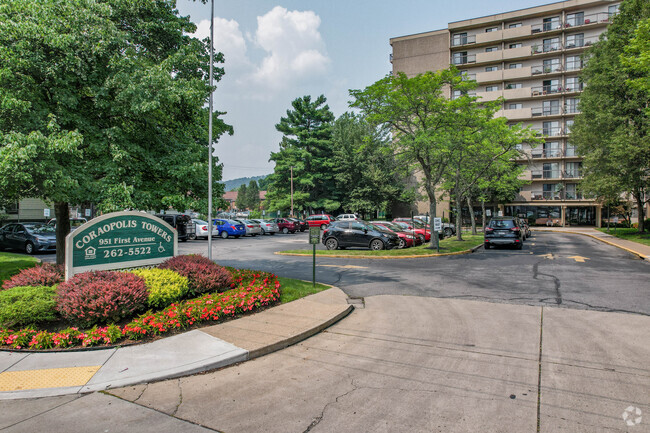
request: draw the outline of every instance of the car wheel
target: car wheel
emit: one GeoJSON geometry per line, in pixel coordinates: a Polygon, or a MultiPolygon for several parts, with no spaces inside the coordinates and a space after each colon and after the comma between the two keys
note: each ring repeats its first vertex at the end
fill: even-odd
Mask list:
{"type": "Polygon", "coordinates": [[[32,242],[28,241],[25,245],[24,249],[27,254],[34,254],[35,250],[34,249],[34,245],[32,242]]]}
{"type": "Polygon", "coordinates": [[[276,233],[274,232],[273,232],[268,233],[272,236],[276,233]]]}
{"type": "Polygon", "coordinates": [[[489,243],[485,243],[484,246],[484,247],[486,250],[491,248],[492,247],[489,243]]]}
{"type": "Polygon", "coordinates": [[[522,250],[523,246],[523,245],[524,244],[520,243],[515,246],[517,250],[522,250]]]}
{"type": "Polygon", "coordinates": [[[234,236],[236,239],[240,238],[240,235],[236,235],[234,236]]]}
{"type": "Polygon", "coordinates": [[[451,228],[445,228],[444,231],[444,236],[446,237],[450,237],[454,234],[453,233],[451,228]]]}
{"type": "Polygon", "coordinates": [[[287,229],[286,227],[282,229],[283,234],[288,234],[289,232],[288,227],[287,229]]]}
{"type": "Polygon", "coordinates": [[[418,238],[420,239],[422,245],[423,244],[426,242],[426,239],[424,235],[420,234],[418,234],[418,238]]]}
{"type": "Polygon", "coordinates": [[[224,232],[221,232],[220,236],[224,239],[227,239],[229,235],[228,234],[226,231],[222,231],[224,232]]]}
{"type": "Polygon", "coordinates": [[[402,249],[406,247],[406,241],[405,243],[404,239],[400,238],[398,246],[399,249],[402,249]]]}
{"type": "Polygon", "coordinates": [[[370,245],[370,249],[376,251],[385,249],[384,248],[384,244],[381,240],[377,239],[375,239],[371,241],[370,245]]]}
{"type": "Polygon", "coordinates": [[[327,227],[327,225],[326,224],[322,224],[320,227],[321,230],[325,230],[327,227]]]}
{"type": "Polygon", "coordinates": [[[333,238],[330,238],[326,240],[325,245],[328,250],[336,250],[338,247],[338,242],[337,240],[333,238]]]}
{"type": "Polygon", "coordinates": [[[188,236],[190,240],[196,240],[197,238],[196,234],[191,234],[188,236]]]}

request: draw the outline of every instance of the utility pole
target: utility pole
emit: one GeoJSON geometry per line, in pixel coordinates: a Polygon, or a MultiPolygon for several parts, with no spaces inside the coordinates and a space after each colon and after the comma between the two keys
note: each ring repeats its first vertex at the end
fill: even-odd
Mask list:
{"type": "Polygon", "coordinates": [[[212,190],[213,178],[212,167],[213,163],[212,158],[213,148],[212,137],[213,121],[212,117],[213,113],[213,70],[214,32],[214,0],[211,0],[210,39],[210,54],[209,77],[210,94],[209,97],[209,131],[208,135],[209,147],[208,145],[209,152],[208,189],[208,259],[212,260],[212,229],[213,225],[212,216],[212,190]]]}
{"type": "Polygon", "coordinates": [[[290,212],[291,217],[294,217],[293,195],[293,166],[290,167],[291,173],[291,214],[290,212]]]}

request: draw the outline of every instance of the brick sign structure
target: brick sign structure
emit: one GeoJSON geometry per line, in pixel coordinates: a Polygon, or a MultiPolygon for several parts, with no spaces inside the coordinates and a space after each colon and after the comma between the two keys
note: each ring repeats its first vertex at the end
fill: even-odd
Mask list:
{"type": "Polygon", "coordinates": [[[175,229],[161,219],[146,213],[131,211],[124,211],[107,214],[94,219],[84,224],[66,236],[66,249],[65,272],[66,280],[77,273],[93,270],[105,270],[125,268],[158,264],[178,254],[178,235],[175,229]]]}

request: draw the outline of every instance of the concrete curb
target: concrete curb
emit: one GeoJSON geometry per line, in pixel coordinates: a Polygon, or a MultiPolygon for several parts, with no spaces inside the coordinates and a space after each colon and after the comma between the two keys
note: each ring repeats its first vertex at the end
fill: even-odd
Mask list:
{"type": "Polygon", "coordinates": [[[609,241],[598,236],[587,233],[568,230],[564,230],[560,231],[559,230],[537,229],[533,229],[533,231],[545,232],[562,233],[574,234],[586,236],[595,239],[604,243],[618,248],[626,251],[633,254],[646,261],[650,261],[650,257],[636,251],[623,246],[613,242],[609,241]]]}
{"type": "MultiPolygon", "coordinates": [[[[435,253],[423,255],[393,256],[376,256],[354,255],[317,255],[317,257],[326,258],[340,258],[363,259],[392,260],[418,258],[424,258],[459,255],[469,254],[474,252],[483,246],[483,243],[470,249],[451,253],[435,253]]],[[[312,253],[301,254],[295,253],[274,252],[275,255],[292,256],[307,257],[312,255],[312,253]]]]}

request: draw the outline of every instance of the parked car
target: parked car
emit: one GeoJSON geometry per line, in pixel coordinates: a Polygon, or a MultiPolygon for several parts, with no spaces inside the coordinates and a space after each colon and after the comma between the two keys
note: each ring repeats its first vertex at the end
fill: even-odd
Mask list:
{"type": "Polygon", "coordinates": [[[323,230],[329,226],[332,222],[336,221],[334,217],[328,214],[316,214],[308,217],[306,220],[310,228],[311,227],[319,227],[323,230]]]}
{"type": "MultiPolygon", "coordinates": [[[[421,238],[422,243],[430,241],[431,235],[430,231],[425,224],[419,221],[415,220],[411,221],[410,219],[404,218],[397,218],[393,220],[393,222],[403,227],[407,231],[413,232],[421,238]]],[[[442,233],[439,233],[439,237],[442,238],[442,233]]]]}
{"type": "Polygon", "coordinates": [[[56,235],[54,226],[38,222],[25,222],[23,223],[11,223],[4,226],[0,231],[0,250],[7,248],[24,251],[28,254],[34,254],[38,252],[52,251],[56,251],[56,235]]]}
{"type": "Polygon", "coordinates": [[[213,225],[215,225],[218,231],[218,236],[224,239],[226,239],[231,236],[238,238],[246,235],[246,231],[245,226],[241,223],[237,221],[229,219],[213,219],[213,225]]]}
{"type": "Polygon", "coordinates": [[[189,215],[183,214],[158,214],[154,215],[162,219],[170,225],[177,231],[178,235],[178,240],[183,242],[187,241],[189,237],[193,234],[194,228],[194,224],[192,224],[192,219],[189,215]]]}
{"type": "Polygon", "coordinates": [[[285,234],[290,233],[294,233],[299,229],[296,225],[296,223],[286,218],[277,218],[273,220],[278,226],[280,231],[285,234]]]}
{"type": "MultiPolygon", "coordinates": [[[[70,218],[70,230],[71,232],[75,230],[79,227],[87,222],[87,219],[82,217],[78,217],[80,218],[70,218]]],[[[52,227],[56,228],[56,218],[51,218],[53,219],[49,220],[47,224],[52,226],[52,227]]]]}
{"type": "Polygon", "coordinates": [[[330,250],[351,247],[368,248],[372,250],[394,249],[399,243],[399,238],[396,234],[387,232],[388,230],[381,231],[372,225],[361,221],[341,221],[332,223],[328,228],[324,230],[322,237],[322,243],[330,250]]]}
{"type": "Polygon", "coordinates": [[[274,221],[261,219],[254,219],[251,221],[254,221],[260,224],[261,229],[261,233],[262,235],[266,234],[273,235],[279,232],[279,228],[278,226],[274,221]]]}
{"type": "Polygon", "coordinates": [[[260,224],[254,221],[246,219],[237,219],[233,221],[237,221],[245,225],[246,236],[250,236],[254,237],[262,234],[262,232],[260,224]]]}
{"type": "MultiPolygon", "coordinates": [[[[445,237],[450,237],[456,234],[455,224],[447,223],[443,222],[442,225],[442,232],[445,237]]],[[[422,222],[427,225],[429,225],[430,224],[428,215],[418,215],[413,218],[422,222]]]]}
{"type": "MultiPolygon", "coordinates": [[[[207,239],[208,235],[208,225],[207,221],[202,220],[198,219],[192,219],[192,223],[194,224],[194,233],[190,233],[188,236],[191,240],[199,238],[203,239],[207,239]]],[[[218,236],[218,231],[213,224],[212,231],[212,237],[218,236]]]]}
{"type": "Polygon", "coordinates": [[[294,222],[298,228],[300,232],[303,232],[309,228],[309,226],[307,222],[298,218],[286,218],[289,220],[294,222]]]}
{"type": "Polygon", "coordinates": [[[489,249],[494,246],[505,245],[511,245],[518,249],[522,249],[524,236],[524,232],[523,227],[519,226],[520,222],[517,217],[493,217],[490,221],[485,229],[484,238],[484,245],[485,249],[489,249]]]}
{"type": "Polygon", "coordinates": [[[340,214],[342,215],[338,215],[336,218],[337,221],[348,221],[359,220],[358,216],[355,214],[340,214]]]}
{"type": "Polygon", "coordinates": [[[398,235],[400,239],[399,241],[398,248],[402,248],[411,247],[422,243],[419,237],[409,232],[404,231],[403,228],[396,224],[384,221],[374,221],[371,223],[372,225],[382,227],[398,235]]]}

